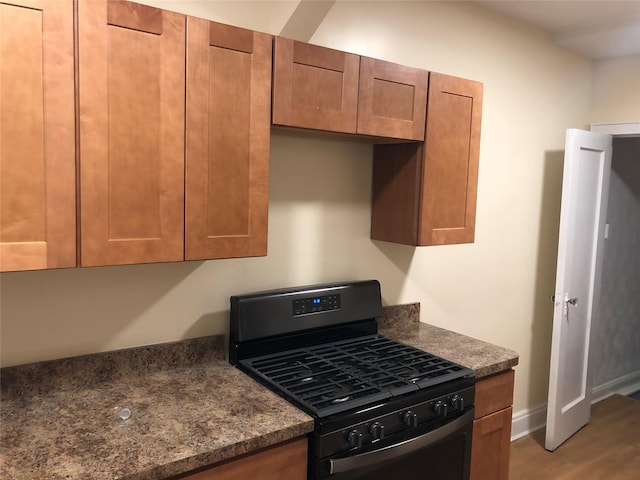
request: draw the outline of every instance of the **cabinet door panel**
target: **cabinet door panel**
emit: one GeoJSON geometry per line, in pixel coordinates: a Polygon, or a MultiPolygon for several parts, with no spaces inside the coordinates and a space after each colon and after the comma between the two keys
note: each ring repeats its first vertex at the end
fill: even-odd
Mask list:
{"type": "Polygon", "coordinates": [[[514,384],[515,373],[512,369],[504,372],[480,379],[476,384],[475,413],[475,418],[480,418],[504,408],[511,406],[513,402],[514,384]]]}
{"type": "Polygon", "coordinates": [[[357,133],[361,134],[415,140],[423,140],[424,136],[428,75],[427,71],[370,58],[362,57],[360,61],[360,78],[357,133]]]}
{"type": "Polygon", "coordinates": [[[186,260],[267,255],[268,194],[268,173],[270,130],[270,87],[272,39],[269,35],[188,17],[187,80],[186,260]]]}
{"type": "Polygon", "coordinates": [[[75,138],[73,32],[73,4],[71,0],[55,2],[32,0],[14,0],[0,5],[0,271],[69,267],[76,266],[75,200],[75,138]]]}
{"type": "Polygon", "coordinates": [[[471,462],[471,480],[507,480],[509,471],[511,425],[512,419],[512,406],[474,421],[471,462]]]}
{"type": "Polygon", "coordinates": [[[425,145],[425,163],[423,171],[423,211],[419,243],[423,245],[470,243],[474,242],[482,98],[482,83],[431,72],[430,76],[425,145]]]}
{"type": "Polygon", "coordinates": [[[179,477],[184,480],[227,480],[246,479],[275,480],[285,479],[290,480],[305,480],[307,476],[307,446],[308,442],[306,438],[301,438],[290,442],[266,449],[262,451],[198,472],[179,477]]]}
{"type": "Polygon", "coordinates": [[[81,262],[82,266],[175,261],[183,259],[184,212],[184,78],[185,16],[123,1],[107,1],[79,2],[79,68],[81,239],[81,262]]]}
{"type": "Polygon", "coordinates": [[[359,59],[357,55],[277,37],[275,43],[274,85],[273,94],[273,124],[346,133],[356,133],[359,59]]]}
{"type": "Polygon", "coordinates": [[[307,476],[307,438],[303,438],[272,447],[257,453],[222,464],[197,473],[188,474],[179,478],[186,480],[234,480],[242,478],[258,478],[262,480],[278,480],[282,479],[293,480],[305,480],[307,476]]]}

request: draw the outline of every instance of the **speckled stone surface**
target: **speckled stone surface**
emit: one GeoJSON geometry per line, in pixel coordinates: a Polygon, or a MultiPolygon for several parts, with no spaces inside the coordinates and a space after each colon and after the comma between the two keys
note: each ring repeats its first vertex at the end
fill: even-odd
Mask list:
{"type": "Polygon", "coordinates": [[[518,354],[511,350],[431,325],[419,322],[420,307],[418,303],[403,305],[398,305],[383,308],[383,314],[379,319],[379,333],[470,368],[474,370],[477,379],[507,370],[518,364],[519,358],[518,354]]]}
{"type": "Polygon", "coordinates": [[[4,369],[0,373],[2,382],[0,464],[0,476],[3,480],[64,479],[163,479],[285,441],[306,434],[313,429],[313,419],[222,360],[222,339],[208,338],[4,369]],[[126,408],[132,413],[126,421],[119,418],[126,408]]]}
{"type": "MultiPolygon", "coordinates": [[[[205,337],[184,341],[7,368],[0,370],[0,476],[3,480],[114,479],[140,480],[165,479],[301,436],[313,430],[313,419],[227,363],[224,358],[222,337],[205,337]],[[129,419],[121,419],[125,408],[131,412],[129,419]]],[[[472,368],[479,378],[517,366],[518,356],[515,352],[419,321],[419,303],[385,307],[379,322],[380,333],[472,368]]]]}

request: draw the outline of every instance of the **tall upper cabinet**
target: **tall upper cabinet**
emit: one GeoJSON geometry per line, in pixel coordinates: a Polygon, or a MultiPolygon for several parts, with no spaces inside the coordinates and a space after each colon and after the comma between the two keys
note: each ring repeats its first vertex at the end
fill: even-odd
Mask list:
{"type": "Polygon", "coordinates": [[[425,144],[377,145],[374,150],[371,239],[381,240],[418,246],[469,243],[474,242],[483,85],[478,82],[431,72],[430,77],[425,144]]]}
{"type": "Polygon", "coordinates": [[[212,22],[122,0],[17,0],[0,4],[1,80],[0,87],[1,137],[0,267],[1,271],[143,263],[267,255],[268,170],[270,137],[272,36],[212,22]]]}
{"type": "Polygon", "coordinates": [[[80,237],[82,266],[174,261],[183,259],[184,223],[185,16],[128,1],[78,1],[78,78],[80,162],[80,237]]]}
{"type": "Polygon", "coordinates": [[[79,100],[80,110],[81,266],[191,260],[267,255],[268,170],[270,129],[272,36],[129,2],[109,1],[79,3],[79,100]]]}
{"type": "Polygon", "coordinates": [[[186,245],[185,256],[186,260],[267,255],[268,187],[271,97],[272,36],[265,34],[195,18],[188,17],[187,57],[186,178],[186,245]]]}
{"type": "Polygon", "coordinates": [[[74,82],[73,0],[10,0],[0,3],[0,271],[69,267],[76,266],[76,241],[74,82]]]}

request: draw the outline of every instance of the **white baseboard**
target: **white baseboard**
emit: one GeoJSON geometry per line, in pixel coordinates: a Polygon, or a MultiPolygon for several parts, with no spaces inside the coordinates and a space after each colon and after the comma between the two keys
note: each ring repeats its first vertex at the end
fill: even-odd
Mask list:
{"type": "Polygon", "coordinates": [[[592,393],[592,404],[602,400],[614,394],[628,395],[636,391],[640,390],[640,371],[636,371],[613,380],[599,386],[593,388],[592,393]]]}
{"type": "MultiPolygon", "coordinates": [[[[534,408],[522,410],[514,413],[512,419],[511,441],[515,440],[544,427],[546,423],[547,405],[546,403],[534,408]]],[[[636,371],[600,385],[592,389],[592,404],[600,401],[614,394],[628,395],[636,391],[640,390],[640,371],[636,371]]]]}
{"type": "Polygon", "coordinates": [[[539,429],[544,427],[546,423],[547,408],[547,404],[545,403],[533,409],[522,410],[514,413],[512,419],[511,442],[539,429]]]}

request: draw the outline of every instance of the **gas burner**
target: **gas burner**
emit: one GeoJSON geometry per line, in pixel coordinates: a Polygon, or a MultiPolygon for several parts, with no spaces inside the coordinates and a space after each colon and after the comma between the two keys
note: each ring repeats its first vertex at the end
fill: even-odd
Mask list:
{"type": "Polygon", "coordinates": [[[347,396],[338,398],[331,400],[331,403],[336,404],[342,403],[351,399],[351,396],[349,395],[347,396]]]}
{"type": "Polygon", "coordinates": [[[403,378],[407,378],[409,382],[416,383],[414,382],[421,379],[420,371],[418,369],[408,366],[401,366],[393,370],[394,374],[403,378]]]}
{"type": "Polygon", "coordinates": [[[292,379],[298,381],[302,383],[306,383],[314,379],[314,375],[312,370],[308,367],[299,362],[297,362],[288,372],[292,379]]]}
{"type": "Polygon", "coordinates": [[[350,363],[344,361],[342,362],[335,362],[341,371],[354,378],[360,378],[375,373],[377,369],[365,364],[360,363],[355,361],[350,363]]]}
{"type": "Polygon", "coordinates": [[[324,386],[319,397],[322,401],[327,401],[331,403],[336,404],[342,403],[349,400],[351,396],[352,389],[345,385],[335,384],[324,386]]]}

